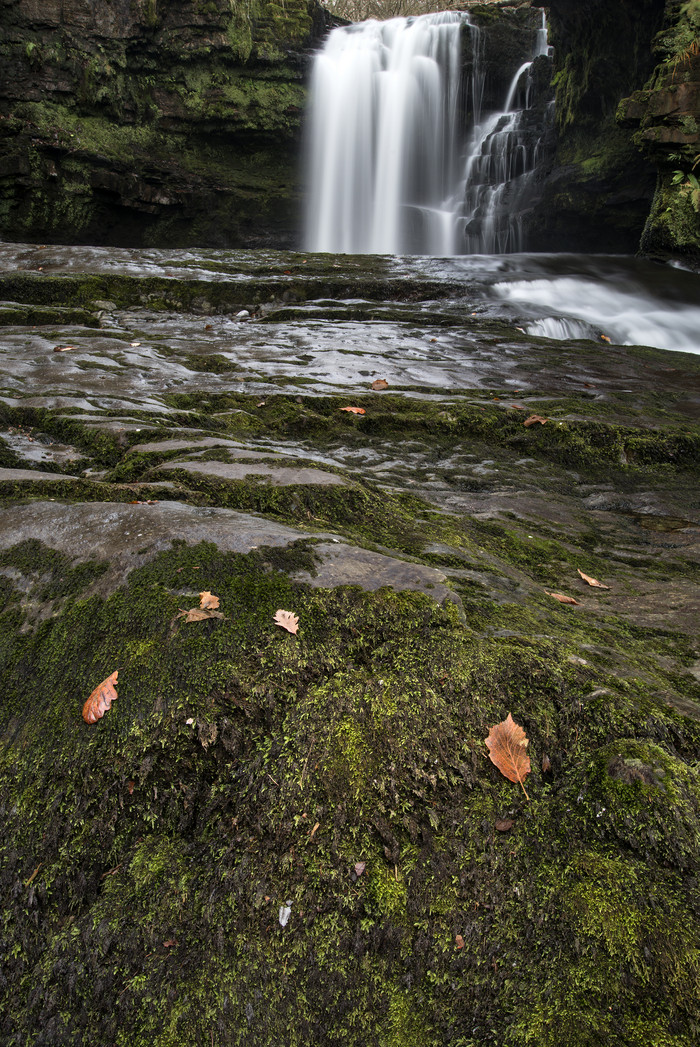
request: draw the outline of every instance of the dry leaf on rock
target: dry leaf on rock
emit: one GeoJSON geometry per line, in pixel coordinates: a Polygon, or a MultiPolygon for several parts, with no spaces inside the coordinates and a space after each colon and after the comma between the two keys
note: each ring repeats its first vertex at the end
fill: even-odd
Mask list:
{"type": "Polygon", "coordinates": [[[82,711],[83,719],[89,724],[93,724],[103,717],[106,711],[110,709],[112,703],[118,696],[116,689],[118,670],[116,670],[95,688],[85,703],[82,711]]]}
{"type": "Polygon", "coordinates": [[[528,742],[524,729],[513,721],[510,712],[505,720],[491,728],[485,741],[489,750],[489,757],[501,773],[511,781],[520,783],[527,798],[529,798],[524,786],[524,780],[530,772],[530,760],[525,750],[528,742]]]}
{"type": "Polygon", "coordinates": [[[180,609],[174,620],[184,617],[186,623],[196,622],[214,618],[219,619],[224,619],[226,615],[216,610],[197,608],[193,608],[188,610],[184,610],[180,609]]]}
{"type": "Polygon", "coordinates": [[[529,427],[537,423],[544,424],[549,420],[541,415],[533,414],[528,417],[523,423],[524,427],[529,427]]]}
{"type": "Polygon", "coordinates": [[[578,573],[580,576],[589,586],[607,590],[610,589],[610,586],[606,585],[595,579],[585,574],[579,569],[577,568],[578,573]]]}
{"type": "Polygon", "coordinates": [[[376,391],[383,390],[388,388],[388,382],[383,379],[377,379],[371,383],[371,388],[376,391]]]}
{"type": "Polygon", "coordinates": [[[278,609],[275,614],[273,619],[276,624],[289,632],[296,635],[298,631],[298,624],[299,620],[297,615],[292,612],[286,610],[278,609]]]}
{"type": "Polygon", "coordinates": [[[359,415],[363,415],[366,413],[365,409],[357,407],[344,407],[339,409],[339,410],[359,415]]]}
{"type": "Polygon", "coordinates": [[[53,348],[53,352],[64,352],[69,351],[74,349],[76,347],[69,345],[64,346],[56,346],[53,348]]]}
{"type": "Polygon", "coordinates": [[[578,601],[571,597],[567,595],[559,593],[547,591],[545,590],[546,593],[559,602],[563,604],[578,605],[578,601]]]}
{"type": "Polygon", "coordinates": [[[215,609],[219,607],[220,599],[209,591],[204,591],[200,593],[200,607],[187,610],[180,610],[173,620],[174,621],[184,616],[186,623],[201,621],[213,618],[224,619],[226,615],[215,609]]]}
{"type": "Polygon", "coordinates": [[[219,607],[220,601],[218,597],[208,591],[204,591],[200,593],[200,608],[205,609],[215,609],[219,607]]]}

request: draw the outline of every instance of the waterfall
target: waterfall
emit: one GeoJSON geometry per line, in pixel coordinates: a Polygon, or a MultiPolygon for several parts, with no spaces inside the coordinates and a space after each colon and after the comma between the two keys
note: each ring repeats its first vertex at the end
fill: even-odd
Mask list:
{"type": "MultiPolygon", "coordinates": [[[[529,204],[538,163],[541,157],[544,128],[527,118],[531,102],[531,72],[535,58],[549,54],[545,16],[543,10],[541,26],[537,33],[533,59],[522,63],[511,81],[502,111],[492,114],[481,125],[475,124],[468,148],[463,184],[464,248],[466,253],[505,253],[523,251],[523,214],[529,204]]],[[[546,117],[551,122],[553,115],[553,105],[547,107],[546,117]]]]}
{"type": "MultiPolygon", "coordinates": [[[[305,246],[308,251],[439,255],[517,250],[521,248],[517,210],[539,156],[531,131],[521,124],[521,111],[528,107],[531,60],[523,64],[511,83],[503,111],[482,118],[484,90],[483,33],[463,12],[445,12],[379,22],[373,20],[332,30],[313,64],[310,95],[308,164],[309,172],[305,246]],[[470,77],[463,76],[462,44],[469,48],[470,77]]],[[[547,53],[545,22],[535,44],[535,53],[547,53]]]]}

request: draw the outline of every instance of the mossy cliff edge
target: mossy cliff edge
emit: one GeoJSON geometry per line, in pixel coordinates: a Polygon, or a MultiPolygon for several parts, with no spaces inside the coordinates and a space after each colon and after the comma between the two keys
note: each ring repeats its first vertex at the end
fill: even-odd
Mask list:
{"type": "Polygon", "coordinates": [[[558,143],[554,165],[548,177],[543,203],[537,214],[532,245],[539,249],[641,251],[660,257],[677,256],[700,260],[700,193],[694,193],[700,153],[700,5],[696,0],[642,0],[632,3],[603,0],[552,0],[546,5],[550,23],[550,39],[554,47],[558,143]]]}
{"type": "Polygon", "coordinates": [[[307,56],[330,18],[314,0],[110,0],[100,4],[54,0],[4,0],[0,66],[0,231],[6,238],[75,243],[210,245],[290,243],[297,231],[299,207],[297,170],[307,56]]]}
{"type": "Polygon", "coordinates": [[[388,258],[317,259],[261,252],[140,259],[125,252],[5,247],[0,464],[0,1039],[5,1047],[280,1047],[559,1047],[696,1047],[700,1033],[700,721],[698,433],[700,358],[674,352],[529,337],[517,325],[476,315],[459,287],[388,258]],[[435,360],[454,346],[460,353],[459,386],[369,385],[398,356],[419,360],[424,345],[435,360]],[[528,797],[489,762],[484,738],[510,712],[529,737],[528,797]],[[93,687],[118,669],[118,698],[98,724],[86,725],[80,711],[93,687]],[[224,619],[187,623],[177,616],[208,590],[218,595],[224,619]],[[272,622],[280,607],[299,615],[299,635],[288,635],[272,622]],[[611,587],[589,588],[577,568],[611,587]],[[245,304],[260,320],[231,318],[245,304]],[[562,606],[550,593],[568,593],[578,603],[562,606]]]}

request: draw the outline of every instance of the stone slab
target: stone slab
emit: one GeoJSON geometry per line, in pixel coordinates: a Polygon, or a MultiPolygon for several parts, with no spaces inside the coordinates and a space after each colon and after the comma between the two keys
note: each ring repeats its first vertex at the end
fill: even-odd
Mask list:
{"type": "Polygon", "coordinates": [[[79,478],[66,474],[24,469],[0,468],[0,482],[33,481],[53,481],[57,482],[65,480],[74,480],[79,478]]]}
{"type": "Polygon", "coordinates": [[[176,469],[226,480],[243,480],[250,476],[263,476],[276,486],[292,486],[301,484],[316,485],[334,485],[345,486],[347,481],[335,474],[316,469],[304,467],[280,467],[259,462],[249,464],[239,463],[225,463],[216,461],[198,462],[185,461],[181,462],[171,462],[157,468],[166,471],[176,469]]]}
{"type": "Polygon", "coordinates": [[[449,588],[446,576],[442,571],[416,563],[404,561],[376,552],[338,542],[334,543],[323,543],[315,546],[314,552],[320,559],[316,575],[312,576],[307,572],[300,572],[294,577],[315,587],[331,588],[343,585],[356,585],[371,592],[387,585],[397,591],[412,590],[423,592],[440,603],[451,601],[461,607],[461,601],[454,591],[449,588]]]}

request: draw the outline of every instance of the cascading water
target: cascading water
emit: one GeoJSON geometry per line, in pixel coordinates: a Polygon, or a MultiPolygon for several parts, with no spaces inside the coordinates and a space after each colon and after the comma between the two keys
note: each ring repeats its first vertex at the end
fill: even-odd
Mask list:
{"type": "MultiPolygon", "coordinates": [[[[539,140],[521,114],[529,105],[531,60],[523,64],[511,83],[503,111],[481,119],[484,90],[483,33],[464,12],[446,12],[384,22],[370,21],[332,30],[313,66],[309,123],[309,201],[306,213],[306,250],[354,253],[408,253],[438,255],[521,250],[520,214],[539,157],[539,140]],[[462,40],[469,48],[470,77],[462,77],[462,40]],[[465,126],[468,118],[473,128],[465,150],[465,126]]],[[[542,29],[537,33],[535,55],[548,53],[543,13],[542,29]]]]}
{"type": "Polygon", "coordinates": [[[451,194],[459,173],[460,27],[468,19],[460,13],[447,12],[407,19],[399,18],[385,22],[369,21],[334,30],[315,61],[312,77],[310,200],[307,223],[307,242],[309,250],[342,252],[451,254],[454,250],[453,216],[442,207],[451,194]]]}
{"type": "MultiPolygon", "coordinates": [[[[466,253],[505,253],[523,251],[522,217],[529,201],[542,149],[543,127],[532,124],[528,117],[531,99],[531,78],[534,59],[549,52],[544,10],[541,27],[537,33],[534,58],[520,65],[509,87],[503,110],[488,117],[482,125],[475,124],[467,155],[463,187],[464,249],[466,253]]],[[[545,114],[550,121],[553,115],[553,102],[545,114]]]]}

